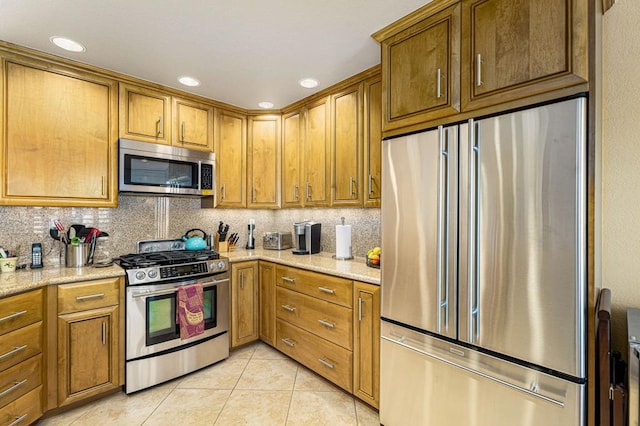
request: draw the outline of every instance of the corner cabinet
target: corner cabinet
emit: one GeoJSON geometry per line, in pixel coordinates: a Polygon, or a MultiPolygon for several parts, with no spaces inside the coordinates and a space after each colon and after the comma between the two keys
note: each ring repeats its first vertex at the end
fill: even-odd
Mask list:
{"type": "Polygon", "coordinates": [[[121,329],[124,325],[122,278],[112,278],[79,283],[59,285],[57,291],[58,323],[58,406],[65,406],[120,387],[124,381],[123,373],[124,367],[124,334],[121,329]]]}
{"type": "Polygon", "coordinates": [[[231,265],[232,282],[231,291],[231,348],[236,347],[259,339],[259,286],[258,261],[245,262],[237,263],[231,265]]]}
{"type": "Polygon", "coordinates": [[[247,119],[245,115],[217,108],[215,115],[215,130],[216,134],[214,150],[216,157],[216,207],[246,208],[245,187],[246,165],[246,143],[247,119]]]}
{"type": "Polygon", "coordinates": [[[588,2],[583,0],[522,0],[515,3],[511,0],[462,0],[462,110],[469,110],[588,82],[588,2]]]}
{"type": "Polygon", "coordinates": [[[358,282],[354,282],[354,345],[353,394],[374,407],[379,407],[380,360],[380,286],[358,282]]]}
{"type": "Polygon", "coordinates": [[[1,204],[10,205],[113,207],[117,206],[117,175],[118,99],[117,82],[107,78],[39,61],[4,59],[2,63],[4,95],[3,129],[1,143],[1,204]]]}
{"type": "Polygon", "coordinates": [[[120,82],[119,93],[119,137],[167,145],[171,145],[171,112],[172,104],[170,95],[165,93],[120,82]]]}
{"type": "Polygon", "coordinates": [[[278,208],[280,204],[280,166],[281,128],[279,115],[265,115],[261,116],[250,116],[248,122],[248,129],[247,186],[247,208],[278,208]]]}
{"type": "Polygon", "coordinates": [[[173,118],[172,144],[180,147],[210,152],[213,152],[213,106],[181,98],[173,98],[173,108],[172,112],[173,118]]]}

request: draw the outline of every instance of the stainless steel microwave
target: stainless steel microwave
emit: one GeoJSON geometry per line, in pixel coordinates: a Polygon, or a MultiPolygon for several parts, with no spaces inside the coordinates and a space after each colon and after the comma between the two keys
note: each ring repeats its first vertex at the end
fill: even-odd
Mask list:
{"type": "Polygon", "coordinates": [[[215,153],[187,149],[173,146],[142,142],[125,139],[119,139],[119,192],[126,193],[172,196],[209,196],[213,194],[215,174],[215,153]]]}

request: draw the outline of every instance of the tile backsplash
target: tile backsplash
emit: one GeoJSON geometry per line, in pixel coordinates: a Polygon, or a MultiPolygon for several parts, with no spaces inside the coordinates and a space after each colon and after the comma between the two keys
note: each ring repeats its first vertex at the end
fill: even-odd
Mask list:
{"type": "Polygon", "coordinates": [[[256,247],[262,247],[262,233],[270,231],[292,231],[293,223],[305,220],[312,220],[322,223],[321,242],[323,252],[335,252],[335,225],[342,223],[340,217],[345,217],[345,223],[352,225],[352,249],[354,256],[364,256],[369,248],[380,245],[380,209],[348,208],[318,208],[267,210],[241,209],[200,209],[200,199],[120,195],[118,208],[94,208],[76,207],[72,208],[46,207],[0,207],[0,247],[17,251],[20,263],[30,263],[31,242],[43,243],[44,265],[58,265],[61,261],[61,245],[49,236],[50,218],[57,218],[65,225],[78,224],[96,227],[108,233],[110,237],[98,239],[95,261],[135,252],[137,241],[162,238],[178,238],[190,229],[199,228],[208,233],[216,230],[220,220],[230,225],[230,233],[238,232],[240,236],[239,246],[244,247],[246,243],[248,220],[255,219],[255,231],[256,247]]]}

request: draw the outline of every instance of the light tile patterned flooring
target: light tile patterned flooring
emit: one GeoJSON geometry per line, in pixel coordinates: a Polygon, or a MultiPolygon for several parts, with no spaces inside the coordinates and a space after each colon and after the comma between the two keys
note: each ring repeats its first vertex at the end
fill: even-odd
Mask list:
{"type": "Polygon", "coordinates": [[[379,425],[378,413],[371,408],[304,367],[267,345],[259,342],[232,352],[229,358],[219,363],[173,381],[128,396],[121,392],[75,409],[37,422],[38,426],[72,425],[76,426],[123,425],[181,425],[279,425],[330,426],[345,425],[364,426],[379,425]]]}

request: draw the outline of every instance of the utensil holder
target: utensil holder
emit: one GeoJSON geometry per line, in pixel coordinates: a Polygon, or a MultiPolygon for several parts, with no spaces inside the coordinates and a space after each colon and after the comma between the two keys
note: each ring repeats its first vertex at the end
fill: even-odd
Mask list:
{"type": "Polygon", "coordinates": [[[87,265],[87,258],[88,258],[90,243],[81,243],[77,245],[66,245],[65,250],[65,266],[70,268],[73,267],[79,268],[87,265]]]}
{"type": "Polygon", "coordinates": [[[0,261],[0,271],[4,273],[8,272],[12,272],[16,270],[17,257],[12,257],[10,258],[1,258],[0,261]]]}

